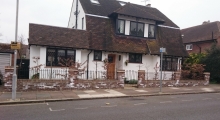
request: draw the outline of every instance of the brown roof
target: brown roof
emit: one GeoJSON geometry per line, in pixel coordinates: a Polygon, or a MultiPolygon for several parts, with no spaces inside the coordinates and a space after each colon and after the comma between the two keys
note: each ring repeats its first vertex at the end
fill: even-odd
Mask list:
{"type": "Polygon", "coordinates": [[[0,53],[13,53],[14,52],[11,48],[10,44],[4,43],[0,43],[0,53]]]}
{"type": "Polygon", "coordinates": [[[220,22],[218,21],[215,22],[207,23],[200,25],[184,29],[181,30],[183,37],[183,43],[187,43],[198,42],[205,41],[209,40],[216,39],[220,36],[220,22]],[[213,39],[212,36],[212,32],[213,34],[213,39]]]}
{"type": "Polygon", "coordinates": [[[52,46],[56,46],[76,48],[89,48],[88,43],[87,32],[83,30],[77,30],[73,29],[65,28],[50,26],[33,24],[29,24],[29,44],[32,45],[37,45],[52,46]]]}
{"type": "Polygon", "coordinates": [[[164,28],[158,27],[157,32],[158,34],[157,39],[151,39],[139,37],[135,37],[120,35],[116,35],[114,27],[115,25],[115,21],[111,19],[104,19],[90,16],[86,16],[87,24],[86,22],[87,31],[82,30],[78,30],[66,28],[55,27],[42,25],[30,24],[29,41],[30,45],[35,44],[33,45],[37,45],[58,46],[63,47],[82,48],[87,49],[98,50],[118,52],[135,53],[150,54],[159,54],[159,47],[163,47],[167,48],[167,55],[182,56],[186,56],[188,55],[184,48],[182,43],[181,38],[180,30],[176,29],[164,28]]]}

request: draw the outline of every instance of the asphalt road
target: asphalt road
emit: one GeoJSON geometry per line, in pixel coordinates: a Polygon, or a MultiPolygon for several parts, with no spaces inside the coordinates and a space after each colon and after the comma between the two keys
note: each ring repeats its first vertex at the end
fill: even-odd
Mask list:
{"type": "Polygon", "coordinates": [[[58,102],[44,103],[33,104],[1,105],[0,108],[0,120],[220,120],[220,93],[210,93],[208,94],[198,94],[176,95],[157,96],[141,97],[126,98],[106,99],[85,100],[75,101],[58,102]]]}

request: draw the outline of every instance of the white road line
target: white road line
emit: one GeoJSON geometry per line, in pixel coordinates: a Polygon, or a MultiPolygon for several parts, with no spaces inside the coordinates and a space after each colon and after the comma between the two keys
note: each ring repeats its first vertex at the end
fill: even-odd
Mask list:
{"type": "Polygon", "coordinates": [[[9,107],[12,106],[24,106],[37,105],[42,105],[47,103],[34,103],[32,104],[22,104],[10,105],[0,105],[0,107],[9,106],[9,107]]]}
{"type": "Polygon", "coordinates": [[[103,107],[116,107],[118,105],[113,105],[111,106],[100,106],[103,107]]]}
{"type": "Polygon", "coordinates": [[[48,105],[49,105],[49,103],[45,103],[48,105]]]}
{"type": "Polygon", "coordinates": [[[148,103],[136,103],[138,104],[133,104],[136,105],[143,105],[148,103]]]}
{"type": "Polygon", "coordinates": [[[185,102],[186,101],[194,101],[191,99],[189,100],[181,100],[185,102]]]}
{"type": "Polygon", "coordinates": [[[84,109],[88,109],[88,107],[84,107],[86,108],[74,108],[76,109],[80,109],[80,110],[84,109]]]}
{"type": "Polygon", "coordinates": [[[48,109],[51,111],[64,111],[65,109],[53,110],[50,108],[48,109]]]}
{"type": "Polygon", "coordinates": [[[162,101],[164,102],[159,102],[162,103],[171,103],[173,101],[162,101]]]}
{"type": "Polygon", "coordinates": [[[209,100],[213,98],[203,98],[205,99],[201,99],[204,100],[209,100]]]}

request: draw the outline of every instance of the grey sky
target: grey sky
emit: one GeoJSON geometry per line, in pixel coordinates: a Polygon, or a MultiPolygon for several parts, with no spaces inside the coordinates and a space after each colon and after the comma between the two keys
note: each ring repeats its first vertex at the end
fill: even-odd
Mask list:
{"type": "MultiPolygon", "coordinates": [[[[182,29],[193,26],[202,24],[202,22],[210,20],[211,22],[216,21],[220,21],[220,0],[151,0],[152,7],[154,7],[158,9],[168,17],[182,29]]],[[[71,8],[72,0],[19,0],[19,16],[18,35],[23,34],[25,38],[28,38],[29,23],[34,23],[41,24],[50,25],[54,26],[67,27],[70,12],[71,8]]],[[[0,42],[5,42],[9,43],[15,39],[15,27],[16,5],[16,0],[0,0],[0,33],[3,35],[0,35],[0,42]]],[[[124,1],[130,1],[128,2],[144,5],[143,0],[121,0],[124,1]]]]}

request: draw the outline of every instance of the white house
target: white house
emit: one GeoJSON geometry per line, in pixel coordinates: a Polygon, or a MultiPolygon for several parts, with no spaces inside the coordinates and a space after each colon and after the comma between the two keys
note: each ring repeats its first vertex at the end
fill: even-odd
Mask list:
{"type": "Polygon", "coordinates": [[[179,27],[157,9],[149,6],[143,6],[130,3],[127,3],[115,0],[73,0],[68,26],[68,28],[63,28],[51,26],[34,24],[30,24],[29,29],[30,59],[30,67],[34,67],[38,65],[42,65],[40,69],[57,70],[63,69],[59,63],[61,58],[70,59],[76,62],[83,63],[87,61],[85,65],[87,71],[84,75],[84,79],[94,79],[93,74],[105,70],[103,61],[107,59],[109,63],[107,70],[108,78],[115,79],[117,70],[123,70],[127,71],[125,75],[131,79],[138,79],[136,74],[131,77],[128,75],[134,73],[130,71],[146,70],[144,71],[152,74],[153,77],[155,69],[159,70],[160,60],[160,54],[159,50],[161,46],[167,49],[163,60],[163,71],[169,75],[180,68],[182,58],[188,55],[184,48],[179,27]],[[40,59],[36,63],[36,57],[40,59]]]}

